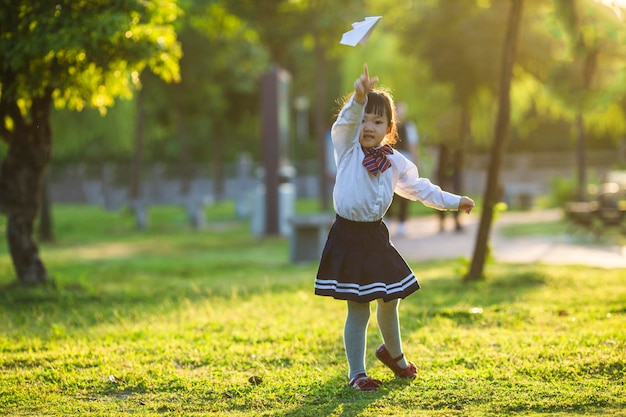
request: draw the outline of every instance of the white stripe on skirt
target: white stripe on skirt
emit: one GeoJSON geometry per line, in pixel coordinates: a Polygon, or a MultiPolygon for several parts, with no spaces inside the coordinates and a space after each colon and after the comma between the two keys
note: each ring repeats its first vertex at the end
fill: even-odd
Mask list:
{"type": "Polygon", "coordinates": [[[411,286],[417,284],[416,277],[411,273],[401,281],[393,284],[386,284],[381,282],[377,282],[365,285],[361,285],[353,283],[342,283],[335,280],[330,280],[316,279],[315,284],[315,288],[323,291],[331,290],[337,293],[352,293],[359,296],[363,296],[378,292],[382,292],[389,295],[395,293],[402,292],[411,286]]]}

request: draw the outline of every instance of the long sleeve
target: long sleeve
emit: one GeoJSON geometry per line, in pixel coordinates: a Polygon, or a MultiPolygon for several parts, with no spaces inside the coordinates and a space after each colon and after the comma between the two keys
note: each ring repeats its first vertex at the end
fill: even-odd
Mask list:
{"type": "Polygon", "coordinates": [[[341,110],[331,132],[337,171],[333,195],[334,210],[342,217],[354,221],[373,221],[380,220],[389,208],[395,190],[400,195],[411,200],[417,200],[428,206],[439,209],[457,209],[460,201],[460,197],[442,190],[427,179],[419,177],[417,166],[397,151],[388,156],[392,167],[377,175],[371,175],[363,165],[364,153],[359,142],[359,135],[365,106],[350,100],[341,110]]]}
{"type": "Polygon", "coordinates": [[[403,157],[401,158],[394,158],[397,170],[397,180],[395,188],[395,192],[399,195],[407,199],[421,201],[424,205],[441,210],[452,209],[458,209],[461,197],[455,194],[442,190],[439,186],[432,183],[429,179],[420,177],[417,166],[407,159],[403,157]]]}

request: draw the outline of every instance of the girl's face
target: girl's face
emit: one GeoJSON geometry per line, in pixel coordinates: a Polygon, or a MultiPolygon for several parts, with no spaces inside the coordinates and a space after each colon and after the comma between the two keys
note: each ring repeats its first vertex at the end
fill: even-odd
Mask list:
{"type": "Polygon", "coordinates": [[[365,148],[370,148],[380,146],[386,135],[390,132],[391,128],[389,124],[389,121],[386,115],[379,115],[375,113],[365,113],[362,122],[359,140],[360,144],[365,148]]]}

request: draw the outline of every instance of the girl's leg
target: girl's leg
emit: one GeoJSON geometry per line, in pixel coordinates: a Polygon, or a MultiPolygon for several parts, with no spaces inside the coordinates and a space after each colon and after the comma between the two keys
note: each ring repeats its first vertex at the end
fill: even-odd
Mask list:
{"type": "MultiPolygon", "coordinates": [[[[398,315],[398,309],[400,300],[396,299],[388,302],[378,299],[377,302],[377,320],[380,331],[386,348],[392,358],[400,357],[403,354],[399,320],[398,315]]],[[[402,368],[406,368],[409,364],[403,356],[398,362],[398,365],[402,368]]]]}
{"type": "Polygon", "coordinates": [[[348,311],[344,329],[344,345],[349,366],[349,380],[361,373],[365,373],[365,359],[366,335],[370,314],[370,307],[369,303],[360,303],[352,301],[347,301],[348,311]]]}

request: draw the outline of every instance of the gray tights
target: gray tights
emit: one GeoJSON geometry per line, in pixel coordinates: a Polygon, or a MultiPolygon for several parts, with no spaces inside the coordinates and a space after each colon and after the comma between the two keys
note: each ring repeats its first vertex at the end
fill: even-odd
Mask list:
{"type": "MultiPolygon", "coordinates": [[[[348,311],[344,329],[344,345],[349,366],[349,378],[352,378],[360,373],[365,373],[365,354],[367,335],[367,329],[370,316],[370,303],[360,303],[353,301],[347,301],[348,311]]],[[[402,346],[398,313],[399,299],[386,302],[379,299],[377,302],[376,316],[381,335],[388,351],[392,357],[399,357],[402,353],[402,346]]],[[[403,368],[408,365],[404,358],[397,363],[403,368]]]]}

